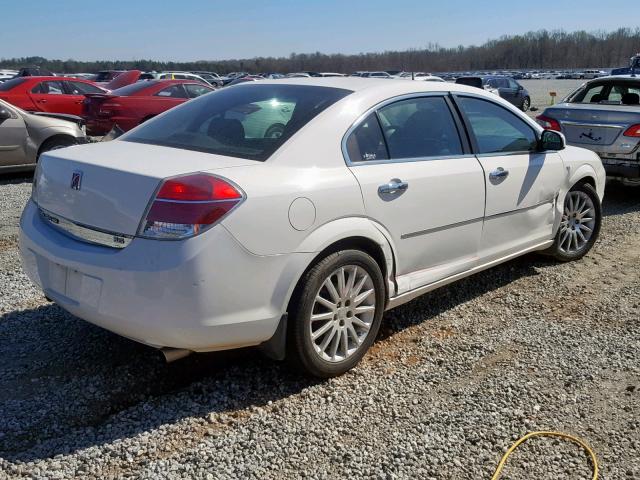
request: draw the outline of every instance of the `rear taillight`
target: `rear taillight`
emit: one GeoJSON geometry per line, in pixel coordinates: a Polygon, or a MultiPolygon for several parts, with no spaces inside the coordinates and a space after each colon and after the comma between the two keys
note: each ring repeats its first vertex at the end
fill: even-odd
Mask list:
{"type": "Polygon", "coordinates": [[[546,129],[558,131],[561,131],[561,127],[560,123],[556,120],[552,118],[542,115],[536,117],[537,123],[546,129]]]}
{"type": "Polygon", "coordinates": [[[164,180],[149,207],[146,217],[141,224],[138,233],[140,237],[159,239],[182,239],[198,235],[218,222],[241,203],[244,199],[244,194],[240,189],[226,180],[210,174],[198,173],[164,180]]]}
{"type": "Polygon", "coordinates": [[[636,138],[640,137],[640,124],[636,124],[631,126],[625,131],[623,135],[629,137],[636,137],[636,138]]]}
{"type": "Polygon", "coordinates": [[[113,102],[105,102],[100,105],[98,113],[101,115],[108,116],[116,114],[121,106],[120,104],[113,102]]]}

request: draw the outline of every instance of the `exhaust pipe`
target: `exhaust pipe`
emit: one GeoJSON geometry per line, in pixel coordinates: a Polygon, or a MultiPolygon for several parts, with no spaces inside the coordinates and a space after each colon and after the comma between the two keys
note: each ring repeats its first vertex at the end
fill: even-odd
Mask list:
{"type": "Polygon", "coordinates": [[[168,347],[164,347],[160,349],[160,350],[164,357],[166,362],[170,363],[175,361],[186,357],[192,354],[194,352],[186,349],[172,348],[168,347]]]}

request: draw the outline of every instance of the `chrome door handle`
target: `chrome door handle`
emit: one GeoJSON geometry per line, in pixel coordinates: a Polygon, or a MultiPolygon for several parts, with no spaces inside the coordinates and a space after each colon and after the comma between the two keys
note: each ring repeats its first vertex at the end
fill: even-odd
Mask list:
{"type": "Polygon", "coordinates": [[[493,171],[489,174],[491,178],[504,178],[508,176],[509,172],[509,171],[501,167],[498,167],[497,169],[493,171]]]}
{"type": "Polygon", "coordinates": [[[408,183],[402,181],[398,179],[392,179],[389,183],[385,184],[379,186],[378,191],[379,194],[396,194],[408,190],[408,183]]]}

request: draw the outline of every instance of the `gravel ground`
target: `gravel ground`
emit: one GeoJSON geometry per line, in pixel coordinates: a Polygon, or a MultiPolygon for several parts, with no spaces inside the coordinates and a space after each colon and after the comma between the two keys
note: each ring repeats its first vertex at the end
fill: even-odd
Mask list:
{"type": "MultiPolygon", "coordinates": [[[[640,478],[640,325],[640,189],[609,183],[601,239],[583,261],[561,265],[535,255],[530,255],[444,288],[386,314],[380,338],[359,367],[340,378],[317,382],[294,374],[284,365],[268,361],[252,350],[193,356],[166,366],[157,352],[78,320],[47,301],[29,283],[19,268],[16,243],[16,222],[30,189],[29,179],[13,178],[0,184],[0,478],[366,478],[487,479],[510,444],[528,431],[552,428],[584,438],[598,453],[602,479],[640,478]]],[[[533,439],[518,448],[504,470],[503,479],[588,479],[591,467],[585,453],[572,444],[551,439],[533,439]]]]}

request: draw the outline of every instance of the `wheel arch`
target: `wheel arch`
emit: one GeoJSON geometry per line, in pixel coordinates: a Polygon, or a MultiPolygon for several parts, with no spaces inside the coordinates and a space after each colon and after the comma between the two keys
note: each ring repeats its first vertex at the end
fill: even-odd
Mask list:
{"type": "Polygon", "coordinates": [[[77,143],[77,138],[72,135],[63,133],[57,133],[50,136],[43,140],[39,146],[36,153],[36,161],[38,160],[41,154],[45,151],[45,147],[50,144],[56,141],[63,140],[69,140],[74,143],[77,143]]]}

